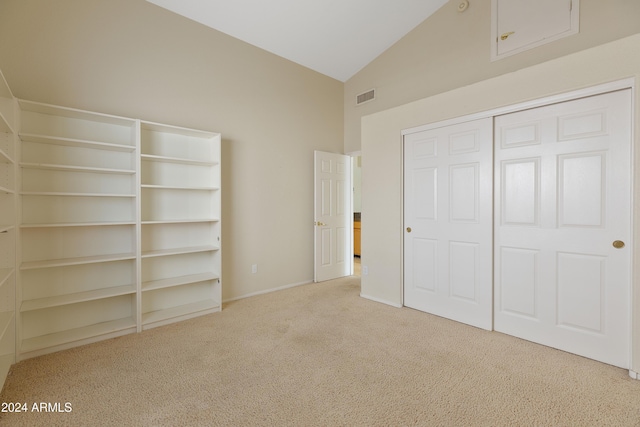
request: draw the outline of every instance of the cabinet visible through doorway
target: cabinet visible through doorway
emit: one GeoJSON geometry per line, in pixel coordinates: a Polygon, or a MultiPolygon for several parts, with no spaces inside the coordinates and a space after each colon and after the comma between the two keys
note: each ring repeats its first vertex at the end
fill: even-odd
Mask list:
{"type": "Polygon", "coordinates": [[[361,222],[358,220],[354,220],[354,232],[353,230],[354,238],[354,255],[356,256],[360,256],[361,254],[361,222]]]}

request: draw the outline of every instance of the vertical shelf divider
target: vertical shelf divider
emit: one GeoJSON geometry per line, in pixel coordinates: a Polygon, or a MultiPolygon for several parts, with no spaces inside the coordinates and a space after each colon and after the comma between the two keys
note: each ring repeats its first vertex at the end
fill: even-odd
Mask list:
{"type": "Polygon", "coordinates": [[[17,103],[2,73],[0,72],[0,373],[0,387],[4,383],[11,366],[15,362],[16,330],[16,289],[17,271],[16,267],[17,229],[16,223],[17,203],[17,159],[16,155],[17,103]]]}
{"type": "Polygon", "coordinates": [[[135,158],[136,166],[135,184],[136,198],[136,205],[135,209],[136,215],[136,231],[135,235],[136,249],[136,296],[135,303],[136,325],[136,330],[138,333],[142,332],[142,261],[141,257],[142,245],[141,204],[141,154],[142,150],[141,135],[141,121],[136,119],[135,136],[136,154],[135,158]]]}

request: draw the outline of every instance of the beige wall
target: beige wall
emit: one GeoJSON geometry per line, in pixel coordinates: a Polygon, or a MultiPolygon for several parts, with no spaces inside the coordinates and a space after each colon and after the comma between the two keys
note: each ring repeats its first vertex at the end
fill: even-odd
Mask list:
{"type": "MultiPolygon", "coordinates": [[[[520,103],[623,79],[632,78],[636,85],[640,82],[640,33],[616,41],[453,90],[365,117],[362,122],[362,267],[368,266],[369,274],[362,277],[362,296],[394,305],[402,305],[402,247],[403,231],[402,208],[402,167],[401,130],[520,103]]],[[[634,323],[634,358],[632,368],[640,371],[640,263],[636,257],[633,289],[634,323]]],[[[635,171],[634,251],[640,250],[640,150],[635,149],[635,171]]],[[[634,125],[636,129],[634,147],[640,143],[640,98],[637,87],[634,94],[635,100],[634,125]]]]}
{"type": "Polygon", "coordinates": [[[490,44],[491,0],[471,0],[469,8],[463,13],[457,13],[458,1],[451,0],[433,15],[345,83],[345,153],[361,150],[360,133],[361,117],[500,75],[640,32],[640,0],[580,0],[580,33],[508,58],[490,62],[490,44]],[[376,88],[376,101],[355,107],[355,95],[372,88],[376,88]]]}
{"type": "Polygon", "coordinates": [[[143,0],[0,0],[0,67],[16,96],[25,99],[159,122],[220,132],[223,136],[223,296],[225,300],[313,280],[313,149],[343,152],[343,84],[160,8],[143,0]],[[251,274],[251,264],[258,264],[258,274],[251,274]]]}

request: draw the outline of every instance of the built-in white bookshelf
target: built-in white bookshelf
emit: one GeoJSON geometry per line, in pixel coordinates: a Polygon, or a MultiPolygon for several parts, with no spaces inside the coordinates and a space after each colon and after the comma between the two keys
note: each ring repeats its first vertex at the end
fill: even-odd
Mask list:
{"type": "Polygon", "coordinates": [[[0,72],[0,389],[12,364],[23,359],[146,329],[221,310],[221,138],[218,134],[16,99],[0,72]]]}
{"type": "Polygon", "coordinates": [[[11,366],[15,361],[15,348],[16,340],[15,331],[16,283],[17,279],[16,270],[16,211],[17,207],[16,196],[17,163],[16,156],[16,117],[17,103],[3,76],[0,72],[0,387],[4,382],[11,366]]]}
{"type": "Polygon", "coordinates": [[[137,193],[137,147],[138,121],[131,119],[19,100],[20,112],[20,214],[18,218],[21,250],[19,254],[18,359],[24,358],[136,331],[137,327],[137,193]]]}
{"type": "Polygon", "coordinates": [[[203,314],[221,310],[221,261],[220,238],[221,234],[220,155],[220,134],[203,132],[146,122],[141,122],[141,149],[140,164],[141,192],[141,322],[144,329],[203,314]]]}

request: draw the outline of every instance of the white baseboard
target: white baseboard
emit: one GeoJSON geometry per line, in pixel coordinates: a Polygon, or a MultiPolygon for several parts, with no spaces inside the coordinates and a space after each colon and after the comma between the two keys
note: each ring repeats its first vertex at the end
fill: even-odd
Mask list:
{"type": "Polygon", "coordinates": [[[629,370],[629,375],[632,379],[639,380],[640,380],[640,373],[635,372],[631,370],[629,370]]]}
{"type": "Polygon", "coordinates": [[[223,300],[223,304],[225,303],[234,301],[251,297],[265,294],[273,292],[287,289],[299,286],[308,284],[313,283],[313,279],[308,281],[306,281],[285,285],[280,287],[269,289],[248,294],[223,300]]]}
{"type": "Polygon", "coordinates": [[[402,308],[402,305],[374,297],[368,296],[364,294],[360,293],[360,297],[376,302],[392,306],[398,308],[402,308]]]}

